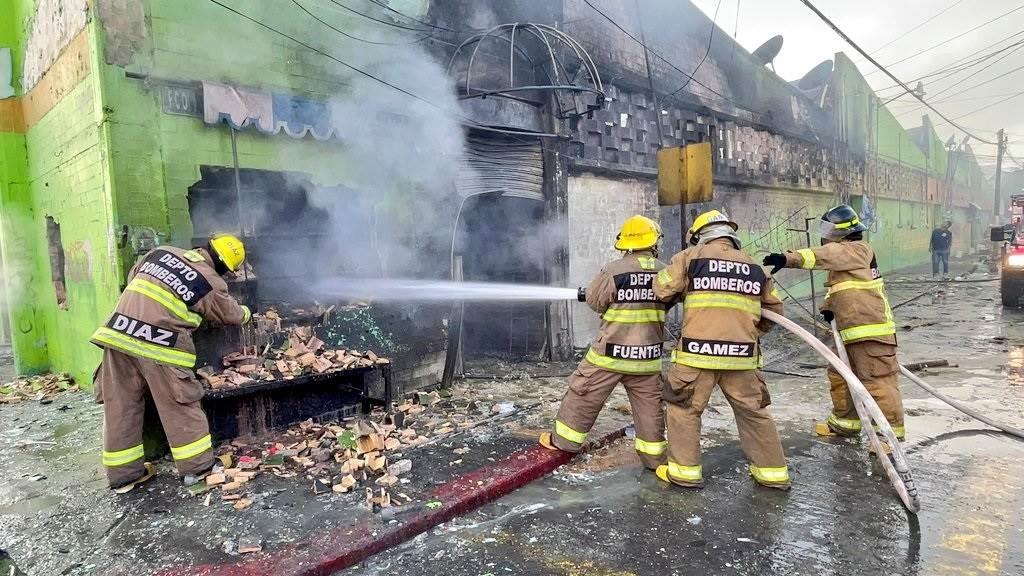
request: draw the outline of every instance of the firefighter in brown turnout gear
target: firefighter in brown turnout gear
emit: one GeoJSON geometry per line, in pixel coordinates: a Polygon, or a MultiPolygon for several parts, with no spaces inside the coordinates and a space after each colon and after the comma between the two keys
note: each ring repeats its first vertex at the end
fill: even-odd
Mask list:
{"type": "Polygon", "coordinates": [[[127,488],[152,476],[152,467],[143,461],[143,418],[146,393],[152,396],[180,474],[200,474],[210,469],[213,461],[211,437],[206,416],[199,403],[204,391],[192,372],[196,359],[192,333],[204,319],[216,325],[242,325],[250,320],[250,311],[229,295],[227,285],[221,275],[239,269],[245,258],[244,246],[238,238],[228,235],[215,235],[206,248],[184,249],[162,245],[147,253],[130,271],[127,286],[107,323],[94,332],[90,341],[104,349],[103,361],[97,371],[95,384],[97,400],[104,404],[104,437],[103,462],[111,488],[127,488]]]}
{"type": "Polygon", "coordinates": [[[667,303],[681,302],[684,314],[680,340],[672,355],[664,396],[667,406],[668,440],[668,462],[655,471],[661,480],[687,487],[700,487],[703,483],[700,448],[701,418],[715,386],[720,388],[733,409],[742,448],[749,462],[750,473],[759,485],[788,490],[790,479],[779,435],[768,409],[770,396],[760,371],[759,337],[773,325],[760,317],[762,308],[782,314],[782,302],[775,296],[771,277],[744,252],[735,233],[737,226],[716,209],[697,216],[689,232],[691,246],[673,257],[670,264],[657,275],[653,286],[657,297],[667,303]]]}
{"type": "MultiPolygon", "coordinates": [[[[782,267],[829,270],[826,285],[828,289],[821,311],[828,323],[834,319],[847,351],[852,369],[876,401],[898,438],[903,439],[905,435],[903,406],[898,381],[897,345],[895,323],[873,249],[863,239],[864,227],[855,211],[847,205],[840,205],[824,213],[820,225],[822,246],[791,251],[784,254],[771,254],[764,259],[764,265],[774,267],[773,273],[782,267]]],[[[827,372],[830,384],[833,409],[826,423],[817,425],[818,434],[834,433],[845,436],[855,436],[861,432],[861,422],[855,409],[845,380],[830,367],[827,372]]]]}
{"type": "Polygon", "coordinates": [[[653,278],[665,266],[657,258],[657,244],[662,236],[660,228],[652,219],[637,215],[625,220],[614,247],[624,253],[622,257],[606,266],[581,293],[588,305],[603,318],[601,326],[586,355],[569,379],[567,391],[560,406],[552,431],[541,435],[540,443],[547,448],[575,452],[581,449],[601,409],[618,383],[622,383],[630,401],[636,429],[635,448],[644,465],[652,470],[665,461],[664,413],[661,398],[661,364],[666,306],[655,297],[652,287],[653,278]]]}

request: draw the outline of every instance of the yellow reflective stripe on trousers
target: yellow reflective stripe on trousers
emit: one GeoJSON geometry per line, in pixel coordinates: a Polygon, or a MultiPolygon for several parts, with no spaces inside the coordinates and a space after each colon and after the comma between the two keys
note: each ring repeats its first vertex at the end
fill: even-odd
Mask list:
{"type": "Polygon", "coordinates": [[[896,327],[894,322],[885,322],[885,323],[856,326],[840,330],[840,335],[843,341],[846,342],[872,337],[892,335],[896,334],[896,327]]]}
{"type": "Polygon", "coordinates": [[[727,308],[734,309],[749,313],[759,317],[761,314],[761,306],[760,301],[744,296],[729,294],[701,293],[686,295],[684,302],[684,309],[703,308],[727,308]]]}
{"type": "Polygon", "coordinates": [[[674,350],[671,358],[672,362],[696,368],[704,369],[723,370],[748,370],[760,368],[760,357],[739,357],[717,356],[704,355],[674,350]]]}
{"type": "Polygon", "coordinates": [[[250,321],[251,317],[251,311],[246,305],[241,305],[241,307],[243,314],[242,325],[246,324],[250,321]]]}
{"type": "Polygon", "coordinates": [[[208,450],[212,450],[212,442],[211,435],[208,434],[193,442],[179,447],[171,447],[171,451],[172,455],[175,460],[182,460],[194,457],[208,450]]]}
{"type": "Polygon", "coordinates": [[[666,317],[666,313],[664,309],[608,309],[602,316],[603,321],[618,323],[649,323],[664,322],[666,317]]]}
{"type": "Polygon", "coordinates": [[[859,432],[862,427],[861,421],[858,419],[852,419],[840,418],[831,413],[828,419],[828,423],[833,425],[842,430],[852,432],[859,432]]]}
{"type": "Polygon", "coordinates": [[[570,427],[559,420],[556,420],[555,425],[555,433],[569,441],[578,444],[582,444],[586,441],[587,433],[579,432],[570,427]]]}
{"type": "Polygon", "coordinates": [[[104,465],[110,467],[122,466],[144,458],[144,446],[140,444],[124,450],[111,452],[103,451],[102,460],[104,465]]]}
{"type": "Polygon", "coordinates": [[[140,278],[134,278],[127,287],[126,290],[141,294],[160,304],[177,317],[197,327],[201,324],[202,318],[197,314],[190,312],[184,302],[177,298],[173,293],[158,285],[140,278]]]}
{"type": "Polygon", "coordinates": [[[663,284],[668,284],[673,280],[667,268],[663,268],[656,276],[657,281],[663,284]]]}
{"type": "Polygon", "coordinates": [[[801,268],[806,269],[813,269],[816,263],[816,257],[814,253],[811,249],[800,249],[796,251],[802,258],[801,268]]]}
{"type": "Polygon", "coordinates": [[[768,483],[786,483],[790,480],[787,467],[759,467],[751,464],[749,468],[752,476],[758,481],[768,483]]]}
{"type": "Polygon", "coordinates": [[[100,327],[92,334],[92,339],[131,355],[141,357],[168,364],[189,368],[194,367],[196,360],[195,354],[179,350],[159,346],[135,339],[106,327],[100,327]]]}
{"type": "Polygon", "coordinates": [[[884,283],[883,279],[875,279],[877,280],[863,281],[854,280],[839,282],[829,287],[828,294],[849,289],[881,290],[884,289],[884,283]]]}
{"type": "Polygon", "coordinates": [[[651,257],[638,257],[638,261],[642,269],[647,270],[653,270],[656,266],[656,259],[651,257]]]}
{"type": "Polygon", "coordinates": [[[631,374],[652,374],[661,372],[661,358],[649,360],[631,360],[615,358],[602,355],[596,352],[592,348],[588,350],[585,359],[595,366],[615,372],[631,374]]]}
{"type": "Polygon", "coordinates": [[[667,450],[667,441],[662,441],[652,442],[643,440],[638,437],[635,440],[635,450],[641,453],[654,456],[660,456],[667,450]]]}
{"type": "Polygon", "coordinates": [[[691,482],[698,482],[702,481],[702,469],[701,465],[689,466],[680,465],[674,462],[670,461],[668,463],[668,472],[670,477],[680,480],[691,482]]]}

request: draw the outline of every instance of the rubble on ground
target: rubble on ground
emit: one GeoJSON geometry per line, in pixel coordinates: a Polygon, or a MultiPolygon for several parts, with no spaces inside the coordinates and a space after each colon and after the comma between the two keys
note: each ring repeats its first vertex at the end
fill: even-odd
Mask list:
{"type": "Polygon", "coordinates": [[[204,500],[205,506],[215,499],[231,503],[240,512],[254,503],[247,493],[249,482],[261,474],[272,474],[281,478],[295,478],[316,495],[355,493],[364,489],[367,505],[375,510],[412,501],[412,497],[398,491],[415,471],[415,461],[408,450],[474,427],[494,417],[490,405],[480,405],[469,399],[453,398],[448,390],[417,393],[414,398],[387,411],[379,408],[369,415],[337,422],[318,423],[310,419],[293,426],[273,439],[258,441],[236,439],[221,447],[214,470],[203,479],[193,479],[188,491],[204,500]]]}
{"type": "MultiPolygon", "coordinates": [[[[357,368],[367,368],[389,364],[390,359],[378,357],[374,352],[345,349],[329,349],[322,340],[314,334],[311,327],[289,327],[287,339],[281,347],[275,348],[268,343],[260,353],[253,347],[226,355],[222,358],[223,370],[208,366],[196,371],[204,384],[213,390],[243,386],[260,381],[290,380],[303,375],[332,373],[357,368]]],[[[280,318],[272,310],[256,322],[263,324],[270,322],[270,326],[260,326],[258,330],[274,330],[275,326],[279,328],[280,318]]]]}
{"type": "Polygon", "coordinates": [[[52,373],[29,377],[19,377],[9,383],[0,386],[0,404],[12,404],[27,401],[35,401],[45,404],[51,403],[54,397],[64,392],[76,392],[80,389],[71,376],[65,373],[52,373]]]}

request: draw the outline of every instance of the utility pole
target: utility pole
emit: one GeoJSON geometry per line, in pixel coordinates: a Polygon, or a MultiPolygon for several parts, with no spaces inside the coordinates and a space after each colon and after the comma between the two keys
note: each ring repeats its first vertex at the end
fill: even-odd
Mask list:
{"type": "Polygon", "coordinates": [[[1006,144],[1004,130],[1000,129],[997,133],[997,154],[994,193],[994,198],[993,213],[994,225],[1000,225],[1004,210],[1001,204],[1001,187],[1002,165],[1006,144]]]}

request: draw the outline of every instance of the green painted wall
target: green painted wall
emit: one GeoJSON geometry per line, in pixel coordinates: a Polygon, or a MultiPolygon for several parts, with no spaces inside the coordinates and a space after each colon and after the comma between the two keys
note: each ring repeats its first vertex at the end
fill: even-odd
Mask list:
{"type": "MultiPolygon", "coordinates": [[[[106,179],[106,140],[102,122],[102,105],[97,74],[91,73],[55,101],[45,115],[35,120],[25,134],[0,134],[0,150],[3,156],[3,177],[0,181],[3,215],[4,258],[8,269],[8,297],[13,300],[12,320],[17,367],[22,374],[46,370],[67,371],[87,387],[91,381],[91,372],[99,360],[99,350],[87,342],[90,334],[107,314],[117,294],[111,263],[116,259],[111,249],[109,188],[106,179]],[[61,225],[61,246],[65,259],[66,310],[58,308],[47,243],[46,217],[51,217],[61,225]]],[[[14,6],[15,28],[5,28],[2,44],[14,47],[21,61],[35,10],[33,2],[21,1],[14,6]]],[[[97,53],[87,24],[89,67],[95,70],[97,53]]]]}

